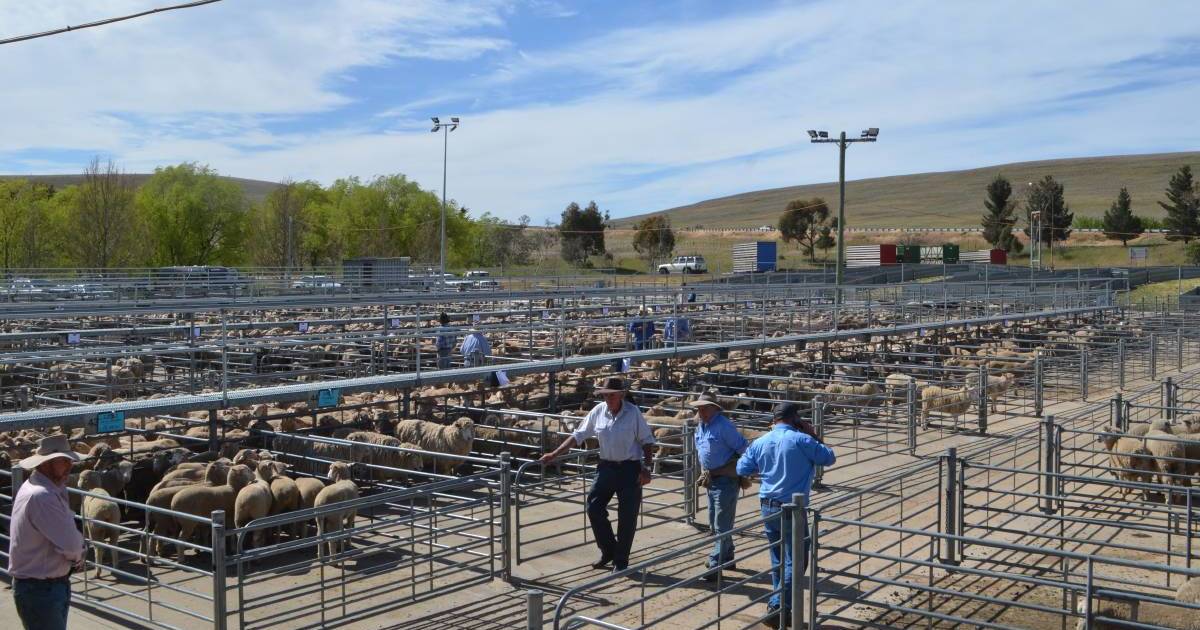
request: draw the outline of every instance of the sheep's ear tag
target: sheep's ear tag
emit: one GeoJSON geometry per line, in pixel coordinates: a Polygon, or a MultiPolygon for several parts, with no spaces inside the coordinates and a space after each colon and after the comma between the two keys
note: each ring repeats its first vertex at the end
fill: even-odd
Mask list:
{"type": "Polygon", "coordinates": [[[125,430],[125,414],[122,410],[115,412],[103,412],[88,420],[84,427],[87,435],[122,432],[125,430]]]}
{"type": "Polygon", "coordinates": [[[317,408],[324,408],[337,406],[340,402],[341,398],[340,388],[321,389],[316,393],[315,402],[317,408]]]}

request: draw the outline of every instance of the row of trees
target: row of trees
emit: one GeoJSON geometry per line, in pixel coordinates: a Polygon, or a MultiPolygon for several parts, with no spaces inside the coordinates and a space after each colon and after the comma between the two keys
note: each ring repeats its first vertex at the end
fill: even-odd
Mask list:
{"type": "MultiPolygon", "coordinates": [[[[1166,201],[1157,202],[1167,213],[1162,223],[1169,240],[1182,240],[1185,244],[1200,237],[1200,197],[1189,166],[1184,165],[1172,176],[1165,191],[1166,201]]],[[[1024,201],[1025,235],[1032,237],[1032,212],[1041,212],[1041,231],[1037,239],[1042,242],[1063,241],[1069,238],[1074,217],[1064,199],[1062,184],[1055,181],[1051,175],[1032,184],[1024,201]]],[[[984,238],[994,247],[1014,253],[1022,251],[1023,245],[1013,234],[1017,204],[1009,181],[998,175],[986,188],[984,204],[986,211],[982,218],[984,238]]],[[[1123,245],[1143,234],[1147,228],[1147,220],[1134,214],[1132,198],[1126,187],[1122,187],[1100,224],[1106,238],[1121,241],[1123,245]]]]}
{"type": "MultiPolygon", "coordinates": [[[[411,256],[415,262],[438,261],[441,206],[438,197],[400,174],[381,176],[365,182],[356,177],[340,179],[327,188],[313,181],[283,182],[258,203],[250,202],[241,187],[207,167],[191,163],[160,168],[139,186],[111,162],[91,161],[80,183],[62,189],[22,179],[0,180],[0,263],[5,268],[58,267],[100,268],[181,265],[239,265],[308,267],[341,263],[344,258],[411,256]]],[[[529,228],[528,216],[512,226],[487,213],[472,219],[468,210],[450,201],[446,224],[448,256],[453,265],[497,267],[528,264],[536,252],[547,247],[545,235],[529,228]]]]}

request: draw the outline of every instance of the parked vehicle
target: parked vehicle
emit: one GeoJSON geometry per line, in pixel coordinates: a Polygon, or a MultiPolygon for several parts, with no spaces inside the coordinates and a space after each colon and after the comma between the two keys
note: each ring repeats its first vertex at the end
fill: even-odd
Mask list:
{"type": "Polygon", "coordinates": [[[334,289],[341,288],[342,284],[329,276],[319,275],[307,275],[300,277],[292,283],[292,287],[298,289],[334,289]]]}
{"type": "Polygon", "coordinates": [[[669,263],[660,264],[657,268],[659,274],[682,273],[682,274],[701,273],[707,273],[707,267],[706,262],[703,256],[696,255],[692,256],[680,256],[676,257],[669,263]]]}

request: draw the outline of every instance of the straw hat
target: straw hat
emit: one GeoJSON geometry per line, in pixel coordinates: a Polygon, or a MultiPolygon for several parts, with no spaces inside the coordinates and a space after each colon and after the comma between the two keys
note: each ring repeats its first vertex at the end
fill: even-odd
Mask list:
{"type": "Polygon", "coordinates": [[[66,435],[56,434],[39,440],[39,445],[34,454],[21,460],[18,465],[23,469],[31,470],[36,468],[43,463],[55,458],[64,457],[76,463],[80,460],[79,456],[71,449],[66,435]]]}
{"type": "Polygon", "coordinates": [[[712,406],[718,409],[723,409],[717,401],[715,396],[711,394],[705,393],[698,396],[696,400],[691,401],[686,404],[689,406],[695,408],[706,406],[712,406]]]}

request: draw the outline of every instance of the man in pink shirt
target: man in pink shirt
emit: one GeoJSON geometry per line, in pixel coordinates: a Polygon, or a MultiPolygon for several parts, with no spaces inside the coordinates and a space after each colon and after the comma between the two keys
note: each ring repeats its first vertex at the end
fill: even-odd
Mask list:
{"type": "Polygon", "coordinates": [[[66,435],[54,435],[41,440],[35,454],[20,461],[19,467],[32,472],[16,494],[11,515],[10,548],[8,571],[13,580],[13,594],[19,617],[27,630],[65,630],[71,595],[69,575],[73,569],[82,569],[84,560],[84,539],[75,526],[74,515],[69,506],[66,485],[73,463],[79,461],[78,455],[71,450],[66,435]]]}

